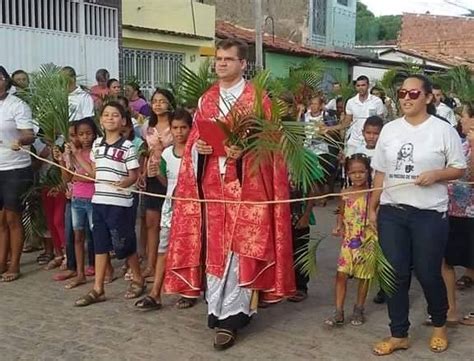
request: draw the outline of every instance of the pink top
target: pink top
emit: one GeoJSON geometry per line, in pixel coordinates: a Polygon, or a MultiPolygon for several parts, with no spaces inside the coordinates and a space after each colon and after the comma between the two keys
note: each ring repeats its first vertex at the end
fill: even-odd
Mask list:
{"type": "MultiPolygon", "coordinates": [[[[92,199],[95,191],[95,184],[91,182],[75,181],[74,180],[72,188],[72,196],[76,198],[92,199]]],[[[86,162],[91,163],[90,156],[90,150],[82,149],[78,155],[86,162]]],[[[76,162],[74,163],[75,172],[81,175],[87,175],[85,170],[76,162]]]]}
{"type": "Polygon", "coordinates": [[[94,100],[94,102],[96,102],[100,101],[106,96],[109,94],[109,90],[107,87],[103,88],[98,85],[95,85],[90,89],[90,93],[94,100]]]}
{"type": "Polygon", "coordinates": [[[142,107],[148,103],[142,98],[137,98],[136,100],[130,101],[129,100],[129,105],[132,110],[138,113],[139,113],[142,107]]]}
{"type": "Polygon", "coordinates": [[[151,154],[150,159],[151,162],[158,162],[161,158],[162,150],[172,144],[173,140],[169,126],[165,130],[160,132],[156,127],[149,127],[148,122],[142,127],[142,133],[144,137],[149,148],[151,154]],[[160,147],[160,142],[161,144],[161,150],[160,147]]]}

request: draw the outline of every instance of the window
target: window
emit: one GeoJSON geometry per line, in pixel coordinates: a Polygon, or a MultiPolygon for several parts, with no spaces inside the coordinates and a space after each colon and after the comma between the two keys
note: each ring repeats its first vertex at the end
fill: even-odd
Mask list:
{"type": "Polygon", "coordinates": [[[349,6],[349,0],[337,0],[337,2],[339,5],[348,6],[349,6]]]}
{"type": "Polygon", "coordinates": [[[312,31],[313,35],[322,36],[326,36],[326,24],[327,4],[327,0],[313,0],[313,14],[312,31]]]}
{"type": "Polygon", "coordinates": [[[133,79],[138,82],[146,98],[149,99],[156,87],[168,86],[170,84],[176,84],[178,80],[179,70],[180,64],[184,63],[186,57],[181,53],[177,53],[158,51],[131,49],[124,48],[123,51],[124,77],[125,81],[133,79]]]}

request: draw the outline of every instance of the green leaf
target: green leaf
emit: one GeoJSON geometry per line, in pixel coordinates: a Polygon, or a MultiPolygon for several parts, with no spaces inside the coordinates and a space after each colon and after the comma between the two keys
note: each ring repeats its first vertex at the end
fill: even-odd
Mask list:
{"type": "Polygon", "coordinates": [[[317,251],[322,241],[327,238],[327,235],[323,235],[318,233],[313,237],[308,234],[299,238],[304,239],[308,239],[308,243],[302,246],[295,251],[295,267],[298,267],[301,273],[307,276],[312,277],[316,274],[317,270],[317,251]]]}

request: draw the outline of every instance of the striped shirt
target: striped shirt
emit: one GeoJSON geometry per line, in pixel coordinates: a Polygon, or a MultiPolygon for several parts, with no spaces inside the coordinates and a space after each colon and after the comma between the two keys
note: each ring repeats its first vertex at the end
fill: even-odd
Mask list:
{"type": "MultiPolygon", "coordinates": [[[[91,152],[91,161],[95,163],[96,175],[96,181],[109,183],[118,182],[124,177],[128,176],[130,170],[139,168],[138,156],[132,142],[122,138],[113,144],[107,144],[104,138],[100,137],[94,143],[91,152]]],[[[126,207],[131,207],[133,203],[133,194],[129,191],[118,190],[115,186],[96,182],[94,195],[91,203],[111,205],[126,207]]]]}

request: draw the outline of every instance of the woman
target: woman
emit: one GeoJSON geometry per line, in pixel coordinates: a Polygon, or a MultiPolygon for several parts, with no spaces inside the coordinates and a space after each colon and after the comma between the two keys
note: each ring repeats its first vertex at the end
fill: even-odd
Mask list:
{"type": "Polygon", "coordinates": [[[119,81],[116,79],[114,78],[107,81],[108,95],[110,97],[116,97],[120,96],[121,92],[121,85],[119,81]]]}
{"type": "Polygon", "coordinates": [[[132,112],[132,116],[137,118],[139,113],[147,116],[152,115],[147,112],[148,105],[141,92],[139,85],[136,83],[129,83],[125,85],[124,94],[129,101],[129,105],[132,112]]]}
{"type": "Polygon", "coordinates": [[[466,164],[458,134],[449,124],[434,116],[434,107],[431,81],[421,75],[412,75],[406,79],[398,93],[401,108],[405,116],[387,124],[382,130],[371,165],[375,171],[374,187],[387,187],[382,191],[374,192],[369,211],[369,219],[378,226],[380,244],[386,257],[395,270],[398,279],[396,292],[387,300],[390,321],[391,337],[375,345],[373,352],[377,355],[387,355],[396,350],[408,348],[409,312],[409,299],[408,295],[412,267],[422,287],[434,327],[430,343],[430,350],[434,352],[444,352],[448,347],[446,324],[448,305],[446,290],[441,273],[441,267],[448,236],[448,191],[446,182],[460,178],[464,173],[466,164]],[[408,182],[414,182],[408,186],[399,186],[408,182]]]}
{"type": "MultiPolygon", "coordinates": [[[[171,113],[176,106],[174,96],[167,90],[158,88],[153,94],[151,99],[152,113],[149,122],[144,124],[142,128],[142,134],[149,150],[149,156],[146,162],[146,191],[152,193],[166,195],[166,187],[159,181],[157,173],[150,170],[160,161],[162,150],[172,143],[172,136],[170,130],[170,117],[171,113]]],[[[145,214],[147,233],[147,267],[143,275],[145,278],[150,277],[153,279],[157,255],[161,214],[161,210],[164,200],[163,198],[145,196],[144,201],[145,214]]]]}
{"type": "Polygon", "coordinates": [[[103,100],[109,95],[109,89],[107,86],[110,76],[109,72],[105,69],[98,69],[96,73],[96,78],[97,84],[91,87],[90,93],[93,99],[97,109],[102,105],[103,100]]]}
{"type": "Polygon", "coordinates": [[[23,207],[22,197],[32,183],[33,174],[31,167],[31,159],[28,153],[19,151],[22,146],[33,144],[34,137],[32,117],[30,108],[21,100],[8,92],[12,86],[13,82],[4,67],[0,65],[0,276],[0,281],[5,282],[14,281],[20,277],[20,259],[22,251],[24,238],[23,229],[21,218],[23,207]],[[7,262],[10,254],[10,263],[7,262]]]}
{"type": "MultiPolygon", "coordinates": [[[[458,317],[456,301],[456,287],[454,266],[461,266],[466,268],[468,273],[474,271],[474,189],[471,185],[460,183],[454,183],[449,185],[449,193],[450,197],[449,212],[450,231],[448,244],[445,255],[445,261],[443,264],[443,275],[448,293],[449,309],[447,318],[449,323],[454,324],[458,323],[458,317]]],[[[461,181],[468,182],[473,181],[474,177],[473,169],[474,161],[472,150],[474,143],[474,102],[469,102],[463,108],[461,121],[462,133],[466,136],[463,142],[463,148],[466,159],[467,170],[461,181]]],[[[474,318],[466,316],[461,322],[468,325],[474,325],[474,318]]]]}

